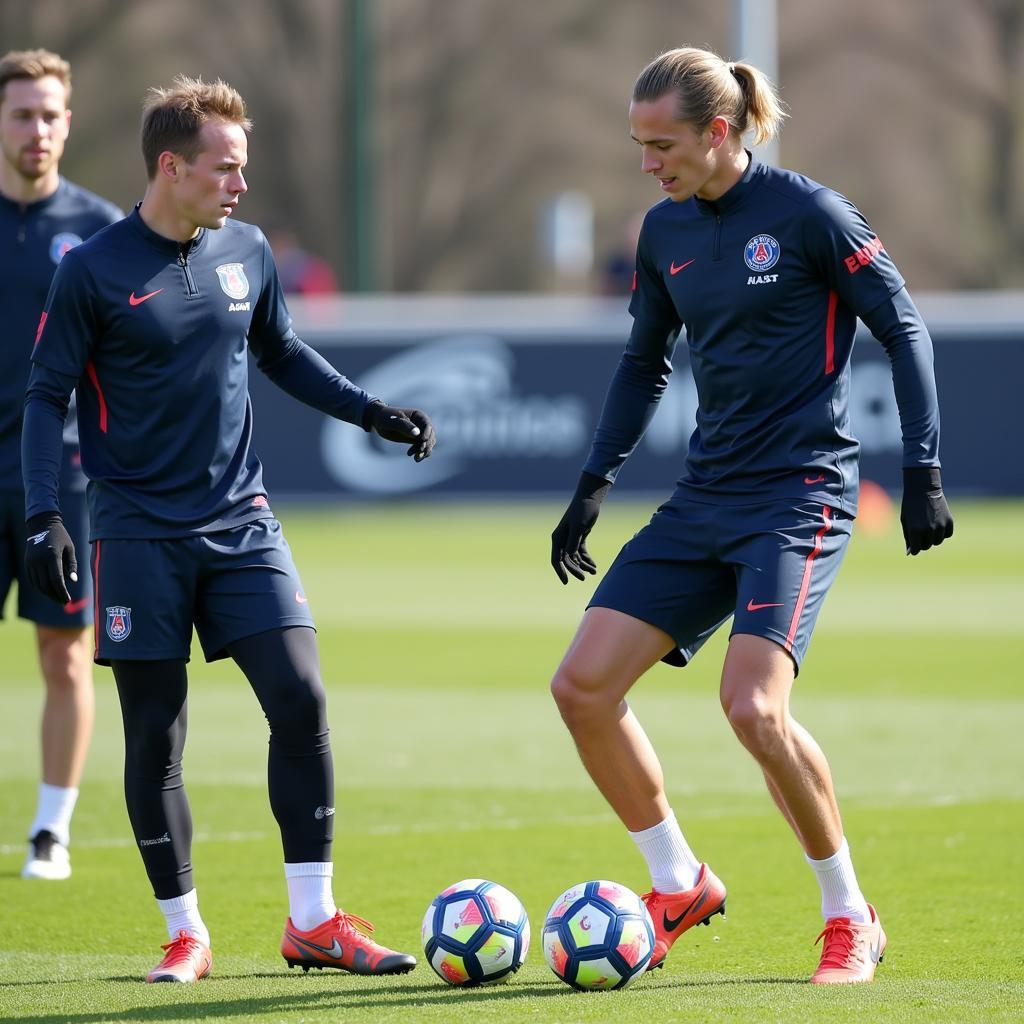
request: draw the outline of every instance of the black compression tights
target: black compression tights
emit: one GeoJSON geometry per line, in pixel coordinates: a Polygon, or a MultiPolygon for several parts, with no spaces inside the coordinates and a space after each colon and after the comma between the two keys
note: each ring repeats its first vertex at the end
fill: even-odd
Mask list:
{"type": "MultiPolygon", "coordinates": [[[[269,631],[232,643],[227,650],[251,683],[270,726],[268,781],[271,808],[280,828],[286,862],[328,861],[333,837],[333,769],[323,690],[314,631],[306,626],[269,631]]],[[[125,739],[125,792],[129,818],[157,899],[175,898],[193,888],[191,857],[192,821],[183,782],[181,762],[187,727],[187,681],[185,661],[114,661],[112,665],[122,711],[125,739]]]]}

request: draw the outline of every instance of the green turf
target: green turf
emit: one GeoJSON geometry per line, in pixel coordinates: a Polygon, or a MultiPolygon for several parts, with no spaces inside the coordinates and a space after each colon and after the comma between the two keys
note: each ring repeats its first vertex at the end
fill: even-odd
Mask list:
{"type": "MultiPolygon", "coordinates": [[[[156,961],[164,933],[129,832],[120,786],[122,739],[110,672],[98,669],[98,726],[74,826],[73,877],[68,883],[26,883],[18,877],[35,795],[39,690],[29,629],[7,620],[0,633],[4,729],[0,730],[0,1019],[37,1022],[224,1021],[932,1021],[1019,1020],[1024,1014],[1024,852],[1024,700],[1019,690],[1024,651],[1024,503],[961,503],[954,542],[914,560],[903,556],[897,532],[857,536],[824,611],[794,697],[794,711],[829,752],[862,885],[883,914],[891,945],[874,985],[823,991],[805,983],[816,962],[817,888],[796,844],[721,715],[715,693],[725,638],[717,637],[687,671],[656,667],[631,701],[662,754],[673,803],[694,847],[730,885],[729,916],[685,936],[664,968],[621,993],[575,994],[555,979],[540,956],[539,929],[550,900],[574,881],[606,876],[643,890],[646,880],[641,859],[584,775],[546,691],[592,586],[560,587],[547,564],[546,539],[560,510],[542,505],[365,507],[324,511],[279,510],[319,624],[337,770],[336,894],[346,907],[375,920],[382,941],[418,952],[419,920],[435,892],[463,876],[493,877],[521,895],[535,929],[527,965],[506,985],[472,991],[449,990],[423,963],[411,976],[381,981],[287,970],[276,951],[286,907],[278,838],[265,798],[265,724],[247,685],[232,666],[194,664],[187,774],[197,833],[194,854],[202,909],[214,936],[215,976],[195,987],[145,986],[138,980],[156,961]]],[[[590,545],[603,566],[650,510],[611,498],[590,545]]]]}

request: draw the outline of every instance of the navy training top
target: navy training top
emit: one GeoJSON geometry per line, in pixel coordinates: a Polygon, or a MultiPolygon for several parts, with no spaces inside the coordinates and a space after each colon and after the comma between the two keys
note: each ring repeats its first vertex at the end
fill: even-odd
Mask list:
{"type": "Polygon", "coordinates": [[[612,481],[640,439],[667,384],[675,340],[684,327],[698,398],[697,424],[677,491],[695,500],[729,504],[750,504],[779,498],[806,498],[856,513],[859,444],[851,433],[849,418],[850,360],[858,315],[881,342],[890,357],[903,433],[905,466],[938,466],[938,416],[930,337],[890,257],[859,211],[843,196],[799,174],[765,165],[752,156],[742,179],[713,203],[694,197],[680,204],[668,198],[648,211],[639,238],[631,311],[635,325],[612,382],[584,471],[612,481]]]}
{"type": "Polygon", "coordinates": [[[259,460],[251,449],[252,411],[248,393],[247,347],[253,351],[260,369],[285,390],[318,409],[359,424],[372,397],[348,381],[294,334],[268,243],[258,227],[230,220],[220,230],[202,230],[186,244],[165,238],[148,228],[137,210],[67,254],[55,275],[33,356],[33,369],[26,398],[23,449],[27,517],[57,509],[53,432],[66,411],[67,394],[77,383],[82,466],[87,476],[91,538],[167,538],[222,530],[270,516],[259,460]]]}
{"type": "MultiPolygon", "coordinates": [[[[113,204],[61,177],[54,194],[31,203],[20,203],[0,194],[0,307],[4,324],[0,344],[0,491],[22,492],[21,433],[25,390],[29,376],[33,342],[56,267],[66,252],[100,229],[124,217],[124,213],[113,204]]],[[[65,484],[79,490],[85,485],[80,472],[65,480],[65,484]]],[[[68,442],[77,452],[77,435],[69,422],[68,442]]]]}

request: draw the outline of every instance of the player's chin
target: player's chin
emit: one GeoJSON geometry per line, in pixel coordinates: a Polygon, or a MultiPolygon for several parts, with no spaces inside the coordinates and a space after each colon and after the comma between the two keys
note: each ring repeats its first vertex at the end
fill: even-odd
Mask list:
{"type": "Polygon", "coordinates": [[[21,175],[25,178],[32,181],[37,180],[45,176],[53,165],[53,161],[49,158],[44,159],[32,158],[30,159],[23,159],[19,161],[18,168],[21,175]]]}

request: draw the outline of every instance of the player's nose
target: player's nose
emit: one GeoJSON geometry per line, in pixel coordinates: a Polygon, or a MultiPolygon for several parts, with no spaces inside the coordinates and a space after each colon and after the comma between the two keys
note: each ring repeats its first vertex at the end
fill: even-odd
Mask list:
{"type": "Polygon", "coordinates": [[[642,171],[645,173],[651,173],[659,169],[662,165],[661,160],[653,153],[644,151],[642,155],[642,171]]]}

